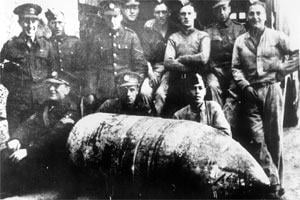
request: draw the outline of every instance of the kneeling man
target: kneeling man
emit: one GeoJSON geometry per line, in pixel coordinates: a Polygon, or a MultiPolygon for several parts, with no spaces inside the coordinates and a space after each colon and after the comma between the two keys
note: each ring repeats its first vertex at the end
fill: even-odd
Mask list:
{"type": "Polygon", "coordinates": [[[199,73],[188,73],[187,76],[187,88],[187,93],[189,104],[185,107],[175,112],[173,118],[178,119],[190,120],[195,121],[206,124],[220,130],[226,134],[231,136],[230,126],[226,119],[221,107],[217,102],[213,101],[205,101],[204,98],[206,94],[206,87],[202,77],[199,73]]]}

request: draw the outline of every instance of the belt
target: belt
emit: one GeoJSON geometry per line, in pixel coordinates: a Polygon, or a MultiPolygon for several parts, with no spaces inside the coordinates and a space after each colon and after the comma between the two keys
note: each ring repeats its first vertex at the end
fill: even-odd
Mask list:
{"type": "Polygon", "coordinates": [[[277,83],[275,82],[260,82],[256,83],[252,83],[251,86],[255,88],[259,88],[268,86],[277,83]]]}
{"type": "Polygon", "coordinates": [[[187,79],[187,74],[185,73],[181,73],[180,76],[181,79],[187,79]]]}

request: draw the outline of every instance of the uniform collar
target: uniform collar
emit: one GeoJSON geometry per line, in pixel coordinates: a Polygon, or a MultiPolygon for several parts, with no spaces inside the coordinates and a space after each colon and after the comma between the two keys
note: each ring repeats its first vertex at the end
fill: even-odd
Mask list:
{"type": "Polygon", "coordinates": [[[109,36],[114,36],[114,35],[118,37],[118,36],[123,34],[124,32],[124,26],[120,25],[122,26],[118,29],[117,30],[113,30],[108,27],[107,28],[106,32],[107,32],[109,36]]]}
{"type": "Polygon", "coordinates": [[[224,22],[219,22],[218,25],[220,28],[227,28],[228,27],[233,23],[231,19],[228,19],[224,22]]]}
{"type": "Polygon", "coordinates": [[[31,38],[27,36],[24,32],[21,32],[18,38],[20,39],[18,40],[22,43],[27,43],[27,41],[30,41],[32,42],[33,45],[38,45],[39,47],[41,46],[40,42],[41,44],[40,38],[36,36],[34,41],[31,41],[31,39],[31,38]]]}
{"type": "Polygon", "coordinates": [[[53,36],[52,35],[51,40],[55,41],[55,40],[59,42],[63,42],[67,37],[67,35],[65,34],[58,36],[53,36]]]}

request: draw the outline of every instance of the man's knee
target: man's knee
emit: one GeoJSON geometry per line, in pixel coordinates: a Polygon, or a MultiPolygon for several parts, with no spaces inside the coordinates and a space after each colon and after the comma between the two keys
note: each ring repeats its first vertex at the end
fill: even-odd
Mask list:
{"type": "Polygon", "coordinates": [[[152,97],[153,92],[153,88],[150,85],[149,79],[147,77],[142,84],[141,86],[140,93],[141,96],[147,98],[147,99],[151,99],[152,97]]]}

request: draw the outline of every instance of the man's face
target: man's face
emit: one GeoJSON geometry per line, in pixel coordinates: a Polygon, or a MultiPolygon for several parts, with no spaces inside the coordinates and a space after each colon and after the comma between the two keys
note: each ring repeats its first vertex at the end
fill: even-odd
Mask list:
{"type": "Polygon", "coordinates": [[[104,19],[106,23],[108,26],[109,27],[113,30],[116,30],[120,28],[121,27],[121,23],[123,19],[123,17],[121,13],[113,15],[104,15],[104,19]]]}
{"type": "Polygon", "coordinates": [[[21,26],[24,33],[28,36],[32,38],[36,36],[35,35],[38,29],[39,21],[38,19],[34,18],[20,18],[19,21],[20,26],[21,26]]]}
{"type": "Polygon", "coordinates": [[[133,105],[135,102],[139,92],[139,90],[138,86],[126,86],[124,87],[120,87],[119,89],[121,94],[119,95],[121,95],[121,99],[128,105],[133,105]]]}
{"type": "Polygon", "coordinates": [[[249,25],[253,28],[262,29],[264,28],[266,20],[266,12],[264,7],[260,5],[253,5],[249,7],[248,16],[249,25]]]}
{"type": "Polygon", "coordinates": [[[180,16],[179,16],[181,24],[185,27],[187,28],[194,27],[194,20],[196,19],[197,15],[194,9],[191,5],[187,5],[183,7],[180,10],[180,16]]]}
{"type": "Polygon", "coordinates": [[[123,13],[125,17],[128,21],[135,21],[137,19],[139,12],[139,5],[125,5],[125,8],[123,9],[123,13]]]}
{"type": "Polygon", "coordinates": [[[217,7],[213,9],[214,14],[219,22],[223,22],[227,21],[231,12],[231,8],[229,4],[224,4],[226,5],[222,5],[217,7]]]}
{"type": "Polygon", "coordinates": [[[206,94],[206,89],[204,84],[202,80],[200,83],[189,86],[190,87],[189,92],[190,99],[192,104],[197,105],[195,106],[200,106],[204,102],[204,98],[206,94]]]}
{"type": "Polygon", "coordinates": [[[169,14],[167,6],[164,4],[161,4],[157,5],[154,9],[154,16],[156,20],[156,22],[157,22],[162,25],[165,24],[166,24],[169,14]]]}
{"type": "Polygon", "coordinates": [[[51,31],[54,36],[59,36],[64,34],[64,30],[65,24],[62,20],[50,20],[48,24],[49,27],[51,31]]]}
{"type": "Polygon", "coordinates": [[[49,98],[50,100],[59,101],[65,99],[65,97],[69,94],[70,90],[70,87],[64,84],[60,84],[50,83],[49,86],[49,98]]]}

